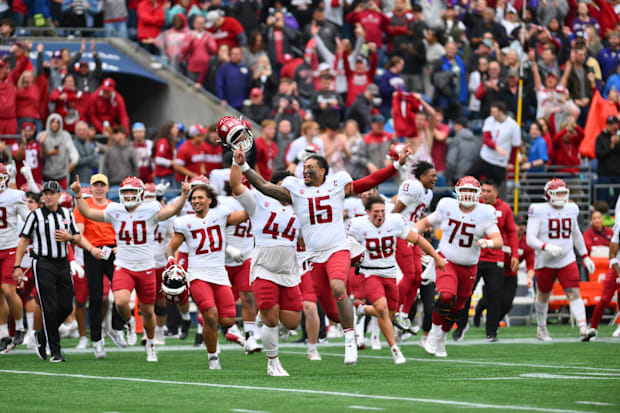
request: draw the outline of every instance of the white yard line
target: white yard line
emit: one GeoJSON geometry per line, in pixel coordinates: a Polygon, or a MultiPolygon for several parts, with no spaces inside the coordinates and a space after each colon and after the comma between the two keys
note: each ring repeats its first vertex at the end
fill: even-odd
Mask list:
{"type": "Polygon", "coordinates": [[[366,406],[350,405],[352,406],[348,406],[349,409],[362,410],[381,411],[385,410],[385,408],[381,408],[366,406]]]}
{"type": "Polygon", "coordinates": [[[482,403],[477,403],[449,400],[406,397],[377,395],[360,394],[310,389],[301,389],[272,387],[252,386],[180,381],[147,379],[143,378],[113,377],[97,376],[76,374],[43,372],[37,371],[9,370],[1,369],[0,373],[24,375],[28,375],[52,377],[62,377],[86,380],[113,381],[171,385],[192,386],[245,390],[268,391],[286,393],[293,393],[330,396],[345,398],[382,400],[406,402],[412,402],[471,408],[481,408],[490,409],[560,413],[584,413],[584,411],[576,410],[545,408],[529,406],[509,405],[502,405],[482,403]]]}
{"type": "Polygon", "coordinates": [[[578,404],[582,404],[600,406],[612,406],[616,404],[612,403],[601,402],[587,401],[577,401],[574,403],[578,404]]]}
{"type": "Polygon", "coordinates": [[[264,411],[250,410],[244,409],[240,409],[234,408],[236,409],[230,409],[231,412],[246,413],[269,413],[264,411]]]}

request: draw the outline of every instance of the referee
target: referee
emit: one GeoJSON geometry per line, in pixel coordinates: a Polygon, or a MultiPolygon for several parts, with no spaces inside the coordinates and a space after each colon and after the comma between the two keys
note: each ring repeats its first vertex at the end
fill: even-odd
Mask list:
{"type": "Polygon", "coordinates": [[[32,266],[43,317],[44,329],[35,332],[36,352],[42,360],[47,360],[46,344],[50,346],[51,362],[62,362],[67,361],[61,353],[58,327],[72,311],[73,303],[73,288],[69,263],[67,257],[68,242],[74,242],[94,255],[102,257],[102,250],[95,249],[79,233],[72,214],[69,210],[58,205],[62,189],[57,181],[49,181],[44,183],[41,201],[43,206],[31,212],[28,216],[22,230],[16,253],[15,263],[13,275],[18,282],[22,277],[21,262],[28,246],[32,239],[33,251],[33,261],[32,266]]]}

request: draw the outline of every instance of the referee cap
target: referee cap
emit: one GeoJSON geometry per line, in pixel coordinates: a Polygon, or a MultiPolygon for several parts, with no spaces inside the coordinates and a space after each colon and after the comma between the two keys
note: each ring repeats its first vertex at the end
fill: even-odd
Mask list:
{"type": "Polygon", "coordinates": [[[43,193],[47,191],[51,191],[55,193],[63,192],[62,191],[62,189],[58,182],[54,180],[46,181],[43,185],[43,193]]]}

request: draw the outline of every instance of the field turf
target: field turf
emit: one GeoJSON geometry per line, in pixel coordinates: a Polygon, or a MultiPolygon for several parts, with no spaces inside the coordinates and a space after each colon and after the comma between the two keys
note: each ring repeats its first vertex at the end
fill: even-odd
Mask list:
{"type": "Polygon", "coordinates": [[[192,331],[189,340],[167,339],[167,347],[159,348],[159,363],[146,363],[144,350],[139,346],[121,350],[106,342],[107,360],[95,360],[91,349],[81,353],[74,350],[77,340],[62,340],[68,363],[53,363],[41,361],[23,345],[0,358],[0,405],[4,412],[343,412],[370,411],[393,412],[477,411],[620,412],[620,339],[610,338],[613,328],[604,325],[599,329],[600,339],[590,343],[579,343],[577,329],[566,326],[549,326],[554,343],[540,343],[535,340],[535,326],[501,328],[498,343],[484,343],[484,329],[470,329],[462,343],[448,343],[448,359],[438,359],[428,355],[417,345],[419,338],[415,337],[400,346],[408,362],[404,365],[394,366],[386,342],[380,351],[362,350],[357,366],[343,366],[343,340],[333,340],[318,348],[324,360],[317,362],[307,361],[305,346],[283,343],[280,349],[280,360],[292,377],[267,377],[266,358],[262,353],[246,356],[237,345],[223,344],[221,371],[207,371],[206,350],[191,348],[192,331]]]}

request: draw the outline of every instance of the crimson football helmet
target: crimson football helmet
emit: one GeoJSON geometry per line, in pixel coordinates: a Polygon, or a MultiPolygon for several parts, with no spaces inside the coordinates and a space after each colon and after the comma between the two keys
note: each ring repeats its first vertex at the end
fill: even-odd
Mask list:
{"type": "Polygon", "coordinates": [[[187,272],[180,265],[176,264],[167,268],[162,275],[162,282],[161,289],[164,296],[168,302],[180,304],[186,302],[189,296],[189,281],[187,272]]]}
{"type": "Polygon", "coordinates": [[[144,185],[144,197],[143,195],[144,200],[147,200],[152,201],[156,200],[156,185],[153,183],[148,183],[144,185]]]}
{"type": "Polygon", "coordinates": [[[391,159],[396,162],[400,159],[400,152],[404,149],[406,145],[403,143],[393,143],[389,148],[387,156],[387,159],[391,159]]]}
{"type": "Polygon", "coordinates": [[[467,208],[474,206],[478,203],[481,192],[481,186],[479,181],[475,178],[471,176],[463,176],[457,183],[455,187],[455,191],[457,196],[457,199],[460,205],[467,208]],[[463,190],[467,189],[467,191],[463,190]]]}
{"type": "Polygon", "coordinates": [[[197,175],[190,179],[190,188],[193,189],[194,187],[201,186],[209,186],[209,180],[206,176],[202,175],[197,175]]]}
{"type": "Polygon", "coordinates": [[[8,169],[6,165],[2,163],[0,163],[0,191],[2,191],[6,189],[10,178],[10,174],[8,169]]]}
{"type": "Polygon", "coordinates": [[[231,116],[227,116],[220,119],[216,129],[221,143],[226,146],[234,150],[238,147],[241,147],[244,152],[248,152],[252,148],[253,142],[253,135],[250,124],[245,120],[231,116]]]}
{"type": "Polygon", "coordinates": [[[70,209],[73,207],[73,197],[67,193],[66,192],[62,192],[61,191],[60,196],[58,203],[59,206],[70,209]]]}
{"type": "Polygon", "coordinates": [[[351,259],[351,263],[354,264],[361,263],[364,257],[365,249],[358,241],[358,240],[351,236],[347,236],[347,245],[350,252],[351,259]]]}
{"type": "Polygon", "coordinates": [[[544,197],[552,206],[556,207],[560,207],[564,206],[567,202],[569,198],[569,189],[566,184],[562,179],[557,178],[553,178],[545,184],[544,189],[544,197]]]}
{"type": "Polygon", "coordinates": [[[138,178],[134,176],[131,176],[124,178],[120,185],[119,192],[120,203],[127,208],[132,208],[138,205],[143,201],[144,187],[144,183],[138,178]],[[136,191],[136,194],[127,194],[126,191],[136,191]]]}

